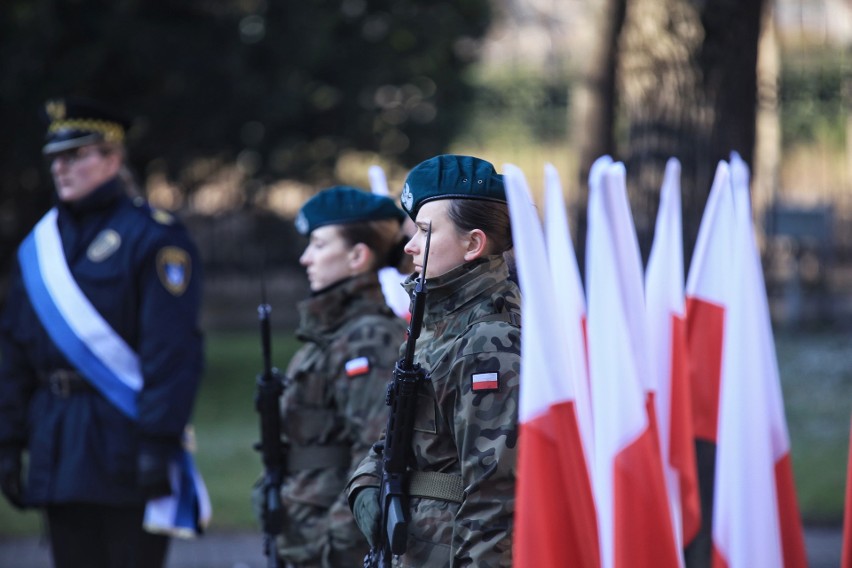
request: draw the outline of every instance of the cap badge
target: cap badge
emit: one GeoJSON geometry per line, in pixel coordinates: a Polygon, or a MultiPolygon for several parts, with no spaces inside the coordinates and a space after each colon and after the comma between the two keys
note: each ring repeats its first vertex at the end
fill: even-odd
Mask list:
{"type": "Polygon", "coordinates": [[[91,261],[97,263],[102,262],[118,250],[121,244],[121,237],[114,229],[105,229],[99,233],[87,249],[87,258],[91,261]]]}
{"type": "Polygon", "coordinates": [[[52,100],[47,102],[45,106],[45,111],[52,121],[63,120],[66,115],[66,107],[64,101],[60,100],[52,100]]]}
{"type": "Polygon", "coordinates": [[[413,194],[410,187],[407,182],[404,186],[401,196],[401,202],[406,209],[410,210],[413,204],[413,194]]]}
{"type": "Polygon", "coordinates": [[[308,233],[309,225],[308,220],[304,213],[305,212],[300,211],[297,216],[295,220],[295,226],[297,230],[300,234],[306,235],[308,233]]]}

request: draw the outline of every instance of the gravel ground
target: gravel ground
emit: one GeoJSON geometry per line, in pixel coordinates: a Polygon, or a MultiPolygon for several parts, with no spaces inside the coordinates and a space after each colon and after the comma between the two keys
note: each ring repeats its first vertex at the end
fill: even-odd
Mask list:
{"type": "MultiPolygon", "coordinates": [[[[169,555],[168,568],[262,568],[267,565],[262,552],[262,538],[260,534],[250,533],[223,533],[211,532],[201,538],[193,540],[177,540],[173,542],[169,555]]],[[[810,568],[839,568],[842,543],[842,532],[840,527],[806,527],[805,534],[810,568]]],[[[47,547],[34,538],[10,539],[0,538],[0,568],[50,568],[50,562],[47,547]]]]}

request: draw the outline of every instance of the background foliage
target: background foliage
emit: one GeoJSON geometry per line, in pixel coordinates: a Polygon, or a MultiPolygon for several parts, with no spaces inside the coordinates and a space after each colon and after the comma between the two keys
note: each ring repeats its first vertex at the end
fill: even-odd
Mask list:
{"type": "Polygon", "coordinates": [[[13,245],[50,202],[50,183],[39,153],[44,130],[36,116],[45,98],[75,93],[101,99],[138,117],[129,139],[132,163],[140,174],[162,173],[189,194],[223,167],[236,163],[245,177],[243,190],[249,199],[267,181],[287,177],[321,185],[333,182],[336,157],[344,150],[376,151],[410,166],[441,151],[465,122],[453,103],[471,98],[471,88],[462,71],[475,60],[479,41],[491,22],[488,0],[431,1],[417,0],[306,0],[302,2],[267,2],[263,0],[7,0],[0,4],[0,121],[9,135],[0,156],[0,262],[5,261],[13,245]]]}

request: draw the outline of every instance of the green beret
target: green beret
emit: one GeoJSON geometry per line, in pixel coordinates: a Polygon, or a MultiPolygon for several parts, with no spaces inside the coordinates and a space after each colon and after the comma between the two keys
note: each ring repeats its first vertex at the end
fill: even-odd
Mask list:
{"type": "Polygon", "coordinates": [[[355,223],[389,219],[394,219],[401,223],[404,219],[405,215],[390,198],[373,194],[363,190],[347,186],[335,186],[321,191],[308,200],[301,208],[295,222],[296,228],[302,235],[308,235],[316,228],[327,225],[355,223]]]}
{"type": "Polygon", "coordinates": [[[475,157],[456,155],[439,155],[423,162],[416,166],[409,172],[402,192],[401,201],[403,208],[414,221],[420,208],[425,202],[442,199],[472,199],[502,202],[507,201],[502,175],[497,173],[491,163],[475,157]]]}

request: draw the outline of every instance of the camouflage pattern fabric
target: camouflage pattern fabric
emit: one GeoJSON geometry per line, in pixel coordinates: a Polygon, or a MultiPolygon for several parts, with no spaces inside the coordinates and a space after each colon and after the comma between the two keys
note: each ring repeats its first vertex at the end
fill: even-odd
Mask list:
{"type": "MultiPolygon", "coordinates": [[[[520,294],[516,285],[508,280],[508,269],[502,258],[495,256],[465,264],[436,279],[427,280],[429,296],[415,359],[430,372],[430,380],[421,388],[413,439],[413,469],[454,474],[462,477],[465,497],[461,504],[426,498],[411,498],[411,520],[406,554],[394,559],[394,565],[415,567],[474,566],[481,568],[511,566],[518,427],[518,405],[520,366],[520,328],[503,321],[476,321],[493,314],[508,313],[520,316],[520,294]],[[497,373],[497,388],[474,388],[473,377],[497,373]]],[[[381,459],[371,450],[346,487],[349,495],[361,487],[378,485],[381,459]]],[[[405,286],[409,289],[415,284],[410,277],[405,286]]]]}
{"type": "Polygon", "coordinates": [[[355,523],[342,491],[348,478],[380,435],[386,420],[385,393],[407,326],[386,306],[376,273],[369,273],[352,278],[299,304],[301,321],[297,336],[306,343],[293,357],[286,371],[288,383],[281,401],[282,437],[288,444],[298,446],[347,446],[351,457],[349,466],[297,471],[285,477],[281,493],[285,514],[285,528],[278,542],[279,554],[283,560],[297,566],[337,567],[360,566],[368,549],[367,542],[355,523]],[[358,365],[347,372],[346,363],[365,357],[369,366],[358,365]]]}

